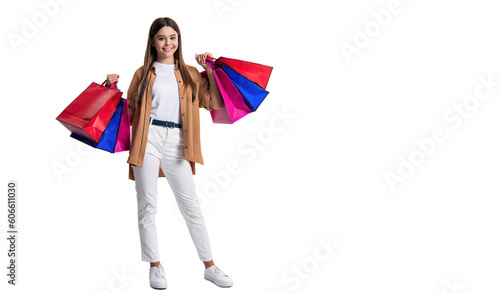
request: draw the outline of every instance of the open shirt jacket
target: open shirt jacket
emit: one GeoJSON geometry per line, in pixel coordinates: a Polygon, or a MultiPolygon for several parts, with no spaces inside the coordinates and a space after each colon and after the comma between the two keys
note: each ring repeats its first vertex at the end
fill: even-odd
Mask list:
{"type": "MultiPolygon", "coordinates": [[[[179,92],[182,133],[184,137],[184,156],[190,162],[193,174],[195,174],[195,163],[203,164],[203,159],[201,151],[200,134],[199,108],[204,108],[209,111],[213,109],[210,93],[209,83],[200,73],[195,67],[186,65],[193,82],[193,87],[185,86],[178,68],[178,60],[174,68],[174,73],[178,83],[179,92]]],[[[147,84],[140,106],[138,103],[138,92],[143,72],[143,66],[137,69],[132,80],[127,92],[130,120],[132,127],[132,141],[127,162],[129,165],[129,179],[135,180],[132,168],[132,165],[142,167],[147,143],[152,100],[152,90],[156,77],[156,68],[153,66],[147,73],[146,80],[147,84]]],[[[159,172],[159,177],[165,177],[160,167],[159,172]]]]}

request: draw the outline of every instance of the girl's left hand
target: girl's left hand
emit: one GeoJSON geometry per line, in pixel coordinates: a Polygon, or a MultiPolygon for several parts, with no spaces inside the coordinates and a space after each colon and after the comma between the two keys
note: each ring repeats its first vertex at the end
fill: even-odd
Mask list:
{"type": "Polygon", "coordinates": [[[205,61],[208,56],[212,57],[212,53],[206,52],[207,53],[199,54],[195,54],[195,58],[198,64],[204,68],[206,70],[211,69],[211,68],[205,61]]]}

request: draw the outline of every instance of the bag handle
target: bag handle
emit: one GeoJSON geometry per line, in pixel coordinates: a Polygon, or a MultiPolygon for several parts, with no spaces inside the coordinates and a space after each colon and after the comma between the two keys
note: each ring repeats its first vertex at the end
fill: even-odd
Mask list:
{"type": "Polygon", "coordinates": [[[111,84],[111,86],[108,85],[107,79],[100,85],[103,86],[110,87],[112,89],[118,89],[116,82],[111,84]]]}
{"type": "Polygon", "coordinates": [[[215,64],[216,58],[211,57],[207,57],[205,60],[205,61],[214,71],[217,68],[215,64]]]}

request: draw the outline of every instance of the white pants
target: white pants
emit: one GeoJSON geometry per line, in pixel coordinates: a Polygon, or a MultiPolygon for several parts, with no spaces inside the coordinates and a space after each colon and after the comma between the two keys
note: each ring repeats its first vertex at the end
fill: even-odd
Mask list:
{"type": "Polygon", "coordinates": [[[212,260],[211,250],[208,235],[196,193],[192,171],[190,164],[184,157],[184,147],[182,130],[178,128],[169,128],[150,124],[146,150],[142,168],[133,166],[136,185],[138,208],[138,223],[143,261],[154,262],[160,261],[155,220],[157,205],[157,187],[159,168],[161,168],[166,177],[172,190],[179,208],[185,220],[200,259],[204,261],[212,260]]]}

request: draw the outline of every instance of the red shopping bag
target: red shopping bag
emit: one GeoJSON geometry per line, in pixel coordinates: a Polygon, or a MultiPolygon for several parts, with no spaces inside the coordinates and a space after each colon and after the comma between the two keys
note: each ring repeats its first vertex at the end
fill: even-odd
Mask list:
{"type": "Polygon", "coordinates": [[[56,119],[73,133],[86,138],[95,143],[99,142],[101,137],[117,108],[123,92],[115,88],[109,88],[104,86],[106,81],[101,84],[93,83],[82,92],[73,102],[68,105],[56,119]]]}
{"type": "Polygon", "coordinates": [[[266,89],[273,67],[256,63],[235,59],[224,57],[219,57],[214,63],[221,68],[223,64],[225,64],[233,69],[250,80],[256,83],[264,89],[266,89]]]}
{"type": "MultiPolygon", "coordinates": [[[[223,99],[223,105],[221,109],[215,110],[216,109],[210,111],[212,119],[214,123],[232,124],[248,114],[252,112],[251,111],[243,99],[240,93],[231,80],[223,70],[217,67],[209,60],[207,60],[207,64],[213,68],[215,78],[219,88],[220,93],[223,99]]],[[[201,74],[207,79],[206,70],[201,74]]]]}
{"type": "Polygon", "coordinates": [[[119,105],[101,137],[99,142],[95,143],[86,138],[85,138],[73,133],[69,136],[95,148],[107,151],[113,153],[129,150],[130,148],[130,123],[128,113],[128,100],[121,98],[119,105]]]}

